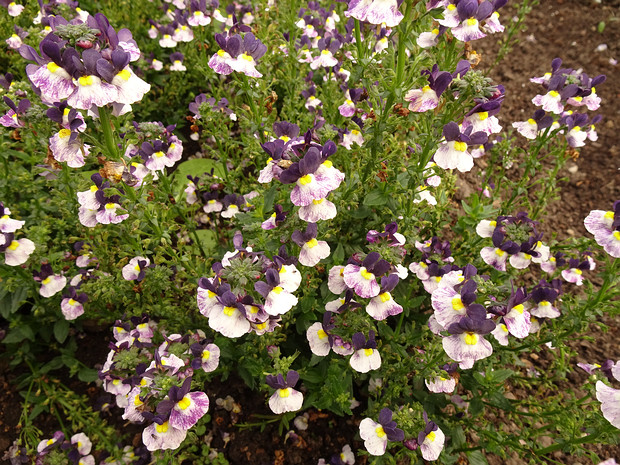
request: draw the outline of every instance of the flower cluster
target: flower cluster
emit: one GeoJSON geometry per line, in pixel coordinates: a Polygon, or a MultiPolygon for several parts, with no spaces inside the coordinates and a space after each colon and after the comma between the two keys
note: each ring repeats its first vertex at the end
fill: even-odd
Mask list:
{"type": "Polygon", "coordinates": [[[208,64],[210,68],[219,74],[227,75],[233,72],[240,72],[250,77],[259,78],[263,75],[256,70],[256,61],[266,53],[267,47],[249,31],[242,37],[238,34],[216,34],[215,38],[221,49],[213,55],[208,64]]]}
{"type": "Polygon", "coordinates": [[[127,28],[116,32],[103,14],[98,13],[94,16],[88,16],[86,23],[76,20],[69,22],[61,16],[56,16],[50,19],[51,32],[42,40],[39,47],[41,55],[32,47],[24,44],[19,51],[23,57],[36,63],[27,67],[27,74],[34,87],[39,91],[43,102],[50,105],[66,100],[69,107],[81,110],[89,110],[93,107],[113,105],[117,114],[122,114],[130,110],[130,105],[141,100],[145,93],[150,89],[150,85],[134,74],[128,63],[139,59],[141,53],[127,28]]]}
{"type": "Polygon", "coordinates": [[[272,331],[277,327],[282,315],[290,311],[297,304],[298,298],[293,294],[301,284],[301,275],[294,264],[297,260],[287,256],[284,250],[270,260],[262,253],[243,247],[243,239],[240,232],[236,232],[234,241],[235,251],[228,252],[221,261],[213,265],[214,278],[201,278],[198,283],[197,302],[201,314],[208,318],[209,326],[216,331],[229,338],[236,338],[252,331],[259,335],[272,331]]]}
{"type": "Polygon", "coordinates": [[[11,266],[17,266],[26,262],[35,249],[35,243],[26,238],[15,240],[15,232],[23,227],[25,221],[17,220],[10,217],[11,211],[0,201],[0,253],[4,253],[4,264],[11,266]]]}
{"type": "Polygon", "coordinates": [[[67,459],[73,463],[77,463],[81,465],[95,465],[95,458],[91,453],[93,444],[86,434],[82,433],[75,434],[69,439],[65,439],[65,435],[62,431],[58,431],[49,439],[45,439],[41,440],[37,447],[36,463],[43,465],[59,463],[66,463],[67,459]]]}
{"type": "Polygon", "coordinates": [[[543,94],[536,95],[532,100],[535,105],[540,107],[528,121],[513,122],[513,126],[523,136],[529,139],[535,139],[540,133],[544,135],[556,130],[564,134],[570,147],[576,148],[584,146],[586,140],[596,141],[598,136],[594,127],[602,118],[599,114],[591,118],[582,113],[575,113],[567,107],[577,108],[584,107],[591,111],[599,110],[601,100],[596,93],[596,86],[605,82],[606,78],[603,74],[592,78],[583,72],[567,68],[561,68],[562,61],[559,57],[552,61],[552,71],[542,76],[529,79],[534,83],[541,84],[547,92],[543,94]]]}
{"type": "Polygon", "coordinates": [[[142,440],[149,451],[178,448],[185,438],[188,432],[208,411],[210,399],[203,391],[192,391],[192,380],[198,371],[210,372],[218,368],[220,349],[198,334],[182,336],[177,334],[168,335],[162,334],[164,341],[157,347],[152,339],[159,336],[154,323],[145,318],[133,317],[129,323],[116,322],[113,331],[115,340],[100,373],[106,392],[116,396],[116,404],[124,410],[123,419],[138,423],[149,422],[143,431],[142,440]]]}

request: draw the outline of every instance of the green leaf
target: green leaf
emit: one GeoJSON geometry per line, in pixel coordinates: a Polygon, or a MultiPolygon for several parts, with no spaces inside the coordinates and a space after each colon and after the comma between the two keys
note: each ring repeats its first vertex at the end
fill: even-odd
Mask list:
{"type": "Polygon", "coordinates": [[[349,212],[350,216],[357,219],[362,219],[367,217],[371,215],[372,214],[372,210],[367,207],[363,206],[359,206],[358,208],[349,212]]]}
{"type": "Polygon", "coordinates": [[[602,21],[598,23],[597,28],[598,33],[603,33],[604,30],[606,26],[606,23],[603,21],[602,21]]]}
{"type": "Polygon", "coordinates": [[[333,258],[334,263],[342,263],[344,260],[344,249],[342,243],[338,243],[338,245],[336,249],[332,255],[332,260],[333,258]]]}
{"type": "Polygon", "coordinates": [[[31,328],[27,325],[23,325],[11,329],[7,335],[3,340],[4,343],[17,343],[23,341],[24,339],[28,339],[34,342],[34,334],[31,328]]]}
{"type": "Polygon", "coordinates": [[[205,229],[200,229],[195,231],[205,252],[211,251],[215,249],[217,244],[216,236],[213,230],[205,229]]]}
{"type": "Polygon", "coordinates": [[[69,331],[70,324],[67,320],[61,319],[63,320],[57,320],[55,324],[53,329],[54,335],[57,341],[62,344],[66,339],[68,335],[69,331]]]}
{"type": "Polygon", "coordinates": [[[367,206],[380,206],[384,205],[388,202],[389,198],[385,193],[380,190],[373,190],[366,195],[364,199],[363,204],[367,206]]]}
{"type": "Polygon", "coordinates": [[[489,373],[489,376],[492,381],[496,383],[502,383],[507,379],[511,377],[514,373],[514,371],[507,369],[503,369],[499,370],[496,370],[489,373]]]}
{"type": "Polygon", "coordinates": [[[263,213],[266,214],[272,211],[274,203],[274,201],[277,191],[277,186],[275,183],[271,188],[266,191],[264,195],[264,200],[263,213]]]}
{"type": "Polygon", "coordinates": [[[472,465],[488,465],[488,463],[482,452],[478,450],[474,451],[467,452],[467,456],[469,460],[469,464],[472,465]]]}
{"type": "Polygon", "coordinates": [[[177,177],[177,181],[184,185],[187,180],[187,175],[195,176],[199,176],[205,173],[209,173],[214,168],[214,174],[223,178],[225,177],[225,173],[223,165],[211,159],[198,158],[185,161],[179,165],[176,170],[177,177]]]}
{"type": "Polygon", "coordinates": [[[38,404],[33,408],[29,415],[29,421],[33,421],[39,414],[43,412],[47,412],[49,410],[49,406],[48,405],[38,404]]]}
{"type": "Polygon", "coordinates": [[[77,376],[80,381],[88,383],[96,381],[98,378],[98,372],[97,370],[86,367],[82,368],[78,372],[77,376]]]}

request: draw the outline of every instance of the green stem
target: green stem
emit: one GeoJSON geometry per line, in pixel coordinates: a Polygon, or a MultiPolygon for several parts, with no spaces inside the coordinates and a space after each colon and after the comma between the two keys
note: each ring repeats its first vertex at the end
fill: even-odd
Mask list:
{"type": "Polygon", "coordinates": [[[361,39],[361,32],[360,23],[358,19],[355,19],[354,24],[354,30],[355,36],[358,55],[357,59],[358,63],[358,65],[362,65],[361,61],[363,60],[364,56],[364,50],[363,45],[361,39]]]}
{"type": "Polygon", "coordinates": [[[98,108],[99,114],[100,125],[103,132],[106,151],[107,151],[108,158],[115,160],[119,160],[119,155],[115,141],[115,137],[110,118],[110,113],[108,108],[104,106],[98,108]]]}

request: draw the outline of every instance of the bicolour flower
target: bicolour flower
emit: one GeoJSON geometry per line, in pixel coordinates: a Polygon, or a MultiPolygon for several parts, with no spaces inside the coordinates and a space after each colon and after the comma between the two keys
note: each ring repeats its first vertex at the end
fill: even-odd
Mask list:
{"type": "Polygon", "coordinates": [[[7,113],[0,117],[0,124],[6,127],[20,128],[25,126],[25,121],[19,118],[24,116],[30,107],[32,103],[27,99],[21,99],[16,106],[11,99],[4,95],[4,102],[9,106],[9,110],[7,113]]]}
{"type": "Polygon", "coordinates": [[[441,429],[440,430],[434,422],[430,421],[429,422],[425,411],[424,416],[426,423],[425,429],[419,433],[417,440],[423,458],[428,461],[432,461],[437,459],[443,449],[445,441],[445,436],[441,429]]]}
{"type": "Polygon", "coordinates": [[[106,197],[103,190],[98,190],[95,194],[95,198],[99,203],[99,207],[95,214],[96,222],[103,224],[117,224],[123,221],[129,217],[129,214],[119,214],[118,211],[123,209],[119,203],[120,201],[120,195],[114,195],[110,197],[106,197]]]}
{"type": "Polygon", "coordinates": [[[246,317],[246,309],[243,303],[239,302],[233,293],[229,291],[224,291],[222,295],[217,297],[218,302],[210,308],[208,315],[208,322],[210,327],[225,336],[231,338],[236,338],[241,336],[250,331],[250,323],[246,317]]]}
{"type": "Polygon", "coordinates": [[[320,67],[331,68],[339,64],[339,60],[333,56],[341,47],[341,43],[336,39],[327,38],[329,39],[322,38],[318,42],[318,47],[319,53],[310,64],[311,69],[315,70],[320,67]]]}
{"type": "Polygon", "coordinates": [[[475,361],[488,357],[492,354],[493,350],[491,345],[483,336],[489,333],[495,329],[495,324],[492,320],[486,319],[486,311],[480,312],[476,307],[476,311],[469,310],[468,315],[456,323],[451,324],[447,329],[451,335],[442,339],[442,344],[445,351],[448,356],[459,363],[462,369],[466,369],[471,368],[475,361]]]}
{"type": "Polygon", "coordinates": [[[551,284],[550,284],[543,280],[532,290],[531,297],[532,306],[529,310],[530,314],[538,318],[556,318],[560,316],[560,311],[554,304],[561,292],[561,285],[560,280],[552,280],[551,284]]]}
{"type": "Polygon", "coordinates": [[[54,274],[50,265],[48,264],[43,264],[40,272],[34,272],[35,280],[41,282],[41,286],[39,290],[39,294],[44,297],[50,297],[63,290],[67,282],[67,278],[61,275],[54,274]]]}
{"type": "Polygon", "coordinates": [[[201,368],[207,373],[215,370],[219,366],[220,350],[218,346],[212,343],[202,343],[195,343],[190,346],[190,349],[194,358],[192,361],[191,365],[194,370],[201,368]]]}
{"type": "Polygon", "coordinates": [[[350,365],[354,370],[362,373],[366,373],[372,370],[380,369],[381,363],[381,359],[379,351],[376,348],[375,333],[371,330],[369,333],[369,337],[367,341],[365,336],[360,332],[354,334],[352,338],[353,345],[355,349],[349,360],[350,365]]]}
{"type": "Polygon", "coordinates": [[[455,38],[461,41],[466,42],[483,38],[487,35],[480,29],[480,22],[483,21],[491,15],[493,11],[493,5],[490,1],[485,1],[479,4],[477,0],[462,0],[458,2],[457,9],[459,24],[451,29],[455,38]]]}
{"type": "Polygon", "coordinates": [[[124,279],[128,281],[135,281],[139,282],[143,280],[145,275],[145,270],[150,264],[150,260],[144,257],[138,256],[139,257],[132,258],[127,265],[122,268],[122,274],[124,279]]]}
{"type": "Polygon", "coordinates": [[[24,221],[17,220],[10,218],[11,212],[8,208],[4,206],[2,202],[0,202],[0,233],[13,233],[19,229],[21,229],[25,223],[24,221]]]}
{"type": "Polygon", "coordinates": [[[242,39],[239,34],[231,35],[216,34],[215,38],[221,49],[213,55],[209,63],[209,67],[219,74],[229,74],[234,71],[241,72],[250,77],[261,78],[262,74],[256,70],[256,61],[265,54],[267,47],[251,33],[246,33],[242,39]]]}
{"type": "Polygon", "coordinates": [[[384,454],[387,447],[388,440],[400,442],[404,440],[404,432],[398,428],[396,422],[392,420],[393,412],[387,408],[383,408],[379,414],[378,423],[370,418],[366,418],[361,421],[359,426],[360,430],[360,436],[364,441],[364,445],[366,449],[371,455],[380,456],[384,454]]]}
{"type": "Polygon", "coordinates": [[[328,355],[331,349],[331,344],[328,331],[334,325],[330,323],[331,316],[331,312],[325,312],[323,323],[317,322],[311,325],[306,331],[306,336],[312,353],[318,356],[324,356],[328,355]]]}
{"type": "Polygon", "coordinates": [[[265,298],[264,310],[270,315],[275,316],[287,313],[292,307],[296,305],[298,301],[297,297],[285,289],[280,284],[280,274],[275,269],[271,268],[265,272],[265,281],[257,281],[254,285],[255,290],[265,298]]]}
{"type": "Polygon", "coordinates": [[[537,109],[532,118],[522,122],[515,122],[511,124],[522,136],[532,140],[536,139],[542,132],[553,124],[553,119],[550,115],[546,115],[545,111],[541,109],[537,109]]]}
{"type": "Polygon", "coordinates": [[[496,116],[499,112],[501,108],[501,104],[504,96],[503,87],[501,86],[501,90],[496,98],[486,101],[478,101],[475,107],[466,114],[462,124],[464,128],[471,126],[473,132],[481,131],[489,135],[500,132],[502,128],[496,116]]]}
{"type": "Polygon", "coordinates": [[[293,412],[301,409],[303,402],[303,394],[294,388],[299,379],[299,374],[293,370],[289,370],[285,380],[282,374],[275,375],[268,375],[266,378],[266,383],[276,390],[269,399],[269,406],[273,413],[280,414],[287,412],[293,412]]]}
{"type": "Polygon", "coordinates": [[[384,24],[388,27],[392,28],[398,25],[404,16],[399,10],[399,5],[397,0],[349,0],[348,8],[345,12],[345,17],[350,17],[376,25],[384,24]]]}
{"type": "Polygon", "coordinates": [[[403,307],[394,301],[390,292],[395,288],[399,281],[398,275],[394,274],[390,274],[390,275],[382,277],[380,293],[376,296],[372,298],[366,307],[366,312],[376,320],[380,321],[385,319],[389,316],[396,315],[402,313],[403,307]]]}
{"type": "Polygon", "coordinates": [[[442,367],[443,371],[447,374],[447,378],[442,374],[437,375],[432,380],[425,379],[425,384],[429,390],[434,393],[452,393],[456,386],[456,378],[452,374],[456,372],[457,368],[457,364],[447,364],[442,367]]]}
{"type": "Polygon", "coordinates": [[[468,146],[473,145],[480,145],[486,143],[488,139],[487,134],[481,131],[472,133],[472,126],[467,127],[462,132],[456,122],[449,122],[443,129],[444,140],[435,153],[434,158],[435,163],[440,167],[444,169],[457,169],[462,172],[468,172],[473,168],[474,164],[472,155],[468,151],[468,146]]]}
{"type": "Polygon", "coordinates": [[[477,297],[476,293],[477,285],[475,281],[470,280],[461,286],[459,290],[445,282],[440,283],[436,290],[431,294],[431,300],[436,320],[440,325],[446,328],[450,325],[459,321],[467,315],[468,308],[473,305],[482,307],[478,304],[474,303],[477,297]]]}
{"type": "MultiPolygon", "coordinates": [[[[440,28],[435,28],[429,32],[424,32],[420,33],[420,34],[416,40],[417,45],[422,48],[430,48],[438,44],[438,38],[440,34],[440,28]]],[[[443,27],[445,31],[445,27],[441,26],[443,27]]]]}
{"type": "Polygon", "coordinates": [[[531,325],[530,314],[525,306],[526,302],[529,298],[524,289],[520,288],[510,296],[506,308],[506,312],[503,316],[503,320],[510,334],[518,338],[524,338],[529,334],[531,325]]]}
{"type": "Polygon", "coordinates": [[[64,297],[61,303],[61,310],[66,320],[73,320],[80,316],[84,313],[84,308],[83,304],[88,300],[88,296],[84,293],[77,294],[76,289],[77,288],[71,287],[69,289],[69,294],[62,296],[64,297]]]}
{"type": "Polygon", "coordinates": [[[4,256],[5,264],[9,266],[17,266],[26,262],[35,249],[35,244],[31,240],[24,238],[17,240],[13,240],[13,233],[9,233],[4,237],[0,235],[0,238],[7,240],[5,244],[0,245],[0,252],[4,252],[4,256]],[[5,239],[8,235],[9,239],[5,239]]]}
{"type": "Polygon", "coordinates": [[[389,271],[391,265],[385,260],[383,260],[378,252],[370,252],[363,261],[360,266],[353,264],[349,264],[344,268],[343,275],[344,282],[349,288],[353,289],[358,296],[365,298],[371,298],[379,295],[381,288],[377,281],[377,277],[382,275],[389,271]]]}
{"type": "Polygon", "coordinates": [[[610,255],[616,258],[620,258],[620,200],[613,203],[613,210],[608,211],[596,210],[591,211],[584,221],[584,225],[588,232],[594,235],[595,241],[610,255]]]}
{"type": "Polygon", "coordinates": [[[173,386],[169,390],[167,398],[158,404],[157,409],[158,414],[169,414],[168,420],[170,427],[185,431],[189,430],[193,426],[197,423],[199,419],[207,413],[209,406],[209,400],[207,395],[203,392],[190,392],[192,377],[186,378],[181,387],[173,386]]]}
{"type": "Polygon", "coordinates": [[[415,89],[408,91],[404,98],[404,100],[409,102],[408,110],[416,112],[424,112],[437,107],[439,102],[439,98],[446,89],[452,80],[452,74],[444,71],[439,71],[438,65],[435,64],[430,71],[426,70],[422,70],[422,75],[427,75],[429,84],[420,89],[415,89]]]}
{"type": "Polygon", "coordinates": [[[168,421],[163,421],[161,424],[157,423],[153,423],[145,428],[142,435],[142,440],[144,444],[149,451],[173,449],[172,450],[177,449],[185,439],[187,434],[187,430],[178,429],[171,426],[168,421]]]}
{"type": "Polygon", "coordinates": [[[299,261],[302,265],[312,267],[319,263],[322,259],[327,258],[330,254],[330,248],[326,241],[318,241],[316,238],[318,232],[316,223],[309,223],[304,232],[302,232],[297,230],[292,233],[292,240],[301,247],[299,258],[299,261]]]}

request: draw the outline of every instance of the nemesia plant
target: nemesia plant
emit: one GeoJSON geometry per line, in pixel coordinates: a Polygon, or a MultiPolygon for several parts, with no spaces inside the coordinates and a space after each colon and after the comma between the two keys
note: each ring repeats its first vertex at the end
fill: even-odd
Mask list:
{"type": "Polygon", "coordinates": [[[12,463],[171,463],[176,460],[213,464],[224,456],[210,447],[213,386],[242,379],[258,412],[245,427],[276,425],[299,445],[312,428],[314,412],[349,418],[358,435],[321,454],[335,464],[352,464],[364,454],[372,464],[424,461],[485,463],[485,454],[508,460],[507,449],[538,464],[560,449],[579,456],[588,442],[617,442],[620,411],[617,364],[581,364],[594,383],[587,397],[559,390],[554,382],[567,375],[570,343],[603,314],[617,314],[620,200],[607,210],[593,210],[583,222],[591,236],[565,241],[548,234],[546,207],[557,192],[556,179],[570,152],[595,140],[602,98],[596,93],[606,80],[552,61],[549,74],[531,78],[534,113],[525,121],[499,124],[507,89],[492,80],[470,52],[471,42],[521,24],[501,25],[499,11],[507,0],[386,0],[242,2],[137,0],[130,16],[111,4],[109,12],[87,12],[72,2],[40,2],[37,12],[9,3],[6,13],[20,24],[0,27],[8,38],[10,72],[2,76],[2,158],[6,176],[0,180],[0,314],[9,322],[4,343],[12,365],[27,367],[19,382],[25,398],[22,430],[9,452],[12,463]],[[133,448],[80,400],[62,403],[70,388],[48,380],[63,370],[83,382],[98,382],[106,395],[104,412],[116,422],[134,423],[141,444],[133,448]],[[77,352],[102,342],[88,336],[92,328],[105,328],[110,350],[98,369],[85,365],[77,352]],[[43,412],[71,412],[61,431],[39,431],[33,422],[43,412]],[[544,351],[550,355],[548,374],[525,366],[526,357],[544,351]],[[457,198],[456,185],[466,175],[478,190],[457,198]],[[513,397],[518,392],[555,392],[544,403],[529,395],[513,397]],[[491,420],[500,417],[516,427],[510,433],[491,420]],[[532,415],[546,420],[532,428],[532,415]],[[551,438],[552,445],[541,447],[541,437],[551,438]]]}

